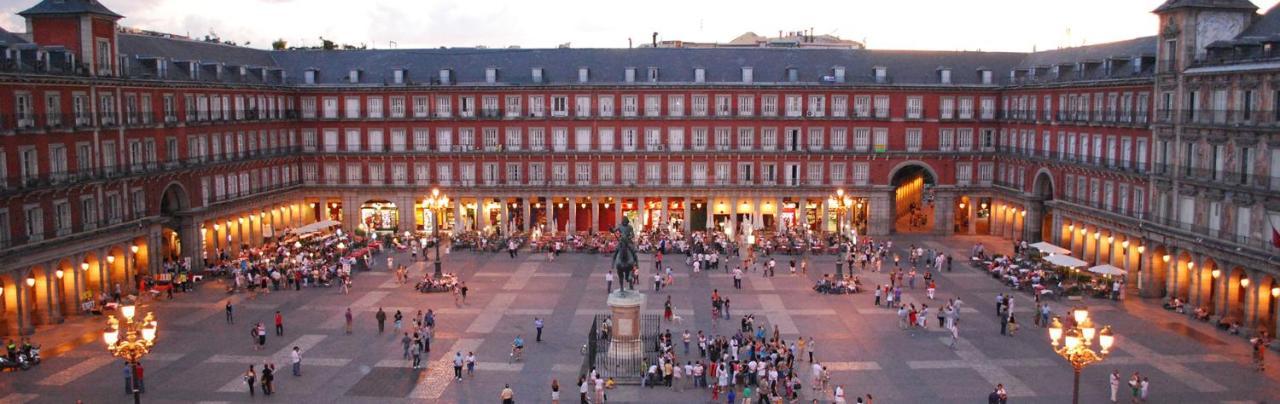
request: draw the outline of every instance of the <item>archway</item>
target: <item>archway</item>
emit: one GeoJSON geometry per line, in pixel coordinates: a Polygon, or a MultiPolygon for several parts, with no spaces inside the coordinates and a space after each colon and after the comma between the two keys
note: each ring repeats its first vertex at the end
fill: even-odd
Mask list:
{"type": "Polygon", "coordinates": [[[1189,301],[1190,295],[1190,271],[1194,269],[1195,265],[1190,254],[1183,252],[1178,257],[1175,265],[1173,277],[1174,288],[1169,292],[1184,301],[1189,301]]]}
{"type": "Polygon", "coordinates": [[[890,183],[894,188],[895,209],[894,222],[894,231],[899,233],[906,232],[925,232],[932,231],[935,219],[932,192],[932,187],[937,184],[935,172],[925,164],[920,162],[904,162],[893,170],[890,179],[890,183]]]}
{"type": "Polygon", "coordinates": [[[180,183],[169,183],[162,195],[160,202],[160,215],[169,222],[163,227],[159,240],[160,244],[155,246],[158,257],[151,257],[146,247],[150,240],[144,239],[135,240],[133,246],[138,247],[138,252],[134,254],[135,277],[150,272],[146,269],[151,266],[151,259],[157,259],[156,264],[162,264],[168,261],[178,261],[185,255],[191,259],[193,265],[199,265],[201,261],[195,252],[195,247],[199,245],[197,224],[186,213],[189,209],[189,202],[188,193],[180,183]]]}
{"type": "Polygon", "coordinates": [[[1277,324],[1280,320],[1277,315],[1278,310],[1277,298],[1280,298],[1280,285],[1275,278],[1269,275],[1262,275],[1257,283],[1258,290],[1256,291],[1258,298],[1258,313],[1257,328],[1268,333],[1269,336],[1274,337],[1277,331],[1277,324]]]}
{"type": "Polygon", "coordinates": [[[1045,169],[1041,169],[1038,173],[1033,184],[1032,196],[1029,200],[1026,219],[1024,223],[1024,234],[1028,242],[1034,242],[1044,240],[1052,240],[1053,222],[1053,214],[1045,206],[1045,202],[1053,199],[1055,188],[1051,174],[1045,169]]]}
{"type": "Polygon", "coordinates": [[[1140,275],[1141,282],[1140,289],[1144,289],[1144,296],[1159,297],[1165,297],[1167,294],[1167,277],[1169,265],[1168,252],[1164,246],[1156,246],[1150,250],[1150,268],[1145,269],[1148,273],[1140,275]]]}
{"type": "Polygon", "coordinates": [[[399,223],[399,211],[396,204],[386,200],[376,199],[364,202],[361,206],[359,211],[361,228],[370,232],[390,232],[394,233],[398,231],[399,223]]]}

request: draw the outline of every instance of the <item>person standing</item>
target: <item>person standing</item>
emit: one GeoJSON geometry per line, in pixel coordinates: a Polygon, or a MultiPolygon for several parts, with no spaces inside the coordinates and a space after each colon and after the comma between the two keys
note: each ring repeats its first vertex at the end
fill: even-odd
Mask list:
{"type": "Polygon", "coordinates": [[[955,349],[956,345],[958,341],[958,327],[956,324],[952,324],[949,329],[951,337],[951,341],[949,345],[950,348],[955,349]]]}
{"type": "Polygon", "coordinates": [[[350,308],[348,307],[345,312],[345,334],[352,334],[352,330],[353,316],[350,308]]]}
{"type": "Polygon", "coordinates": [[[384,332],[385,321],[387,317],[386,313],[384,312],[382,307],[379,308],[375,316],[377,323],[378,329],[378,333],[381,334],[384,332]]]}
{"type": "Polygon", "coordinates": [[[277,310],[274,317],[275,327],[275,331],[277,336],[283,336],[283,321],[282,314],[277,310]]]}
{"type": "Polygon", "coordinates": [[[614,280],[614,274],[610,271],[605,271],[606,289],[606,294],[612,293],[612,284],[614,280]]]}
{"type": "Polygon", "coordinates": [[[809,336],[807,344],[808,348],[808,352],[809,362],[814,362],[814,352],[816,349],[816,344],[812,336],[809,336]]]}
{"type": "Polygon", "coordinates": [[[232,304],[229,300],[225,306],[225,319],[227,324],[233,324],[233,308],[232,304]]]}
{"type": "Polygon", "coordinates": [[[256,384],[255,386],[256,379],[256,375],[254,369],[254,365],[250,365],[247,371],[242,377],[246,384],[249,392],[251,396],[255,396],[256,384]]]}
{"type": "Polygon", "coordinates": [[[536,337],[535,342],[542,342],[542,338],[543,328],[544,324],[542,318],[535,317],[534,324],[536,331],[536,337]]]}
{"type": "Polygon", "coordinates": [[[559,404],[560,388],[559,384],[557,379],[553,379],[551,385],[551,400],[552,404],[559,404]]]}
{"type": "Polygon", "coordinates": [[[455,381],[460,382],[462,379],[462,370],[464,359],[460,351],[457,351],[455,355],[453,362],[455,381]]]}
{"type": "Polygon", "coordinates": [[[1121,381],[1120,380],[1121,377],[1118,369],[1114,369],[1109,377],[1110,395],[1110,399],[1113,403],[1117,401],[1117,394],[1119,390],[1121,381]]]}
{"type": "Polygon", "coordinates": [[[403,315],[400,310],[397,310],[393,317],[394,321],[395,332],[399,333],[402,328],[403,315]]]}
{"type": "Polygon", "coordinates": [[[588,381],[584,375],[580,375],[579,384],[580,403],[587,403],[588,401],[587,394],[588,396],[588,381]]]}
{"type": "Polygon", "coordinates": [[[268,363],[264,363],[262,368],[261,381],[261,388],[264,395],[272,395],[272,383],[274,375],[273,374],[273,370],[268,363]]]}
{"type": "Polygon", "coordinates": [[[402,359],[408,359],[410,355],[410,345],[412,341],[410,337],[408,332],[404,332],[401,342],[403,347],[403,352],[402,359]]]}
{"type": "Polygon", "coordinates": [[[127,361],[124,364],[124,369],[123,373],[125,382],[125,391],[126,395],[133,393],[135,386],[133,379],[134,372],[131,365],[127,361]]]}
{"type": "Polygon", "coordinates": [[[301,376],[301,359],[302,359],[299,346],[294,346],[291,353],[292,372],[295,377],[301,376]]]}
{"type": "Polygon", "coordinates": [[[140,393],[145,393],[144,374],[144,366],[139,362],[134,364],[133,368],[134,376],[134,383],[136,390],[140,393]]]}

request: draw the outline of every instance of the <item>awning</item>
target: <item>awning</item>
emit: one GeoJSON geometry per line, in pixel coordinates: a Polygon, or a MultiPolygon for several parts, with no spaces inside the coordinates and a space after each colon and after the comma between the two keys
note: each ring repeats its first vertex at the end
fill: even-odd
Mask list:
{"type": "Polygon", "coordinates": [[[1066,255],[1056,254],[1045,258],[1046,261],[1053,265],[1074,268],[1083,267],[1088,264],[1081,260],[1066,255]]]}
{"type": "Polygon", "coordinates": [[[332,227],[342,225],[339,221],[328,220],[309,224],[289,230],[291,234],[302,235],[313,233],[325,230],[332,227]]]}
{"type": "Polygon", "coordinates": [[[1106,275],[1117,276],[1124,275],[1126,271],[1111,265],[1099,265],[1088,269],[1089,272],[1101,275],[1106,275]]]}
{"type": "Polygon", "coordinates": [[[1038,242],[1030,245],[1029,247],[1039,250],[1043,254],[1070,254],[1071,251],[1061,247],[1045,242],[1038,242]]]}

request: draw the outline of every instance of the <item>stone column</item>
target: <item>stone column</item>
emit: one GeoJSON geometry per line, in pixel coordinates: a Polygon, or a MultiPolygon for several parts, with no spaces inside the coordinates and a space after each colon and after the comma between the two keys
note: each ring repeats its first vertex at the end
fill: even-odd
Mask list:
{"type": "Polygon", "coordinates": [[[894,192],[890,190],[885,192],[872,193],[868,199],[868,210],[869,220],[867,232],[869,236],[888,236],[892,231],[895,218],[893,201],[894,197],[894,192]]]}
{"type": "Polygon", "coordinates": [[[545,198],[546,222],[548,227],[547,230],[550,233],[555,233],[557,230],[557,226],[555,222],[554,211],[554,207],[555,203],[552,197],[549,196],[545,198]]]}
{"type": "MultiPolygon", "coordinates": [[[[452,200],[454,212],[454,223],[452,227],[453,231],[457,232],[461,231],[465,222],[463,219],[463,210],[461,198],[453,198],[452,200]]],[[[444,222],[443,218],[437,220],[437,226],[442,226],[444,222]]]]}
{"type": "Polygon", "coordinates": [[[593,198],[590,200],[591,210],[591,222],[590,229],[593,233],[600,231],[599,225],[600,221],[600,208],[601,198],[593,198]]]}
{"type": "MultiPolygon", "coordinates": [[[[824,197],[825,198],[820,199],[819,206],[819,234],[825,234],[829,232],[828,227],[828,199],[824,197]]],[[[838,202],[843,204],[843,201],[838,202]]]]}
{"type": "Polygon", "coordinates": [[[576,222],[578,203],[575,198],[571,198],[567,201],[569,210],[569,215],[566,226],[566,232],[570,234],[574,234],[577,228],[576,226],[576,222]]]}
{"type": "Polygon", "coordinates": [[[616,197],[613,205],[614,209],[614,226],[618,226],[621,222],[623,205],[623,201],[622,197],[616,197]]]}
{"type": "Polygon", "coordinates": [[[935,222],[934,234],[946,236],[953,234],[955,215],[954,211],[955,197],[953,193],[936,193],[934,218],[935,222]]]}
{"type": "MultiPolygon", "coordinates": [[[[758,229],[763,227],[763,220],[762,203],[761,198],[757,197],[752,200],[751,222],[752,228],[758,229]]],[[[777,215],[775,212],[775,220],[777,220],[777,215]]]]}
{"type": "Polygon", "coordinates": [[[669,206],[669,198],[665,196],[661,198],[662,207],[661,208],[661,220],[658,222],[661,227],[659,228],[665,228],[664,224],[670,223],[669,206]]]}
{"type": "Polygon", "coordinates": [[[74,262],[73,260],[73,268],[71,272],[73,279],[73,288],[71,293],[72,313],[79,313],[79,302],[84,281],[83,276],[86,270],[82,269],[81,264],[82,263],[86,262],[86,254],[77,254],[74,262]]]}
{"type": "Polygon", "coordinates": [[[342,226],[345,230],[344,231],[352,232],[357,229],[360,222],[359,213],[361,202],[354,196],[344,196],[341,198],[342,208],[342,226]]]}
{"type": "Polygon", "coordinates": [[[682,203],[683,211],[682,230],[686,235],[691,233],[691,222],[692,218],[691,214],[692,210],[692,197],[686,195],[682,203]]]}
{"type": "Polygon", "coordinates": [[[1023,218],[1023,239],[1030,243],[1042,241],[1042,220],[1043,202],[1038,200],[1029,201],[1025,209],[1026,214],[1023,218]]]}
{"type": "MultiPolygon", "coordinates": [[[[181,257],[190,257],[190,269],[193,271],[199,271],[203,269],[203,260],[199,253],[197,246],[199,239],[200,230],[198,225],[194,218],[189,216],[185,216],[181,218],[180,232],[181,248],[181,257]]],[[[153,254],[150,261],[158,265],[160,263],[153,254]]],[[[150,252],[156,249],[149,249],[150,252]]],[[[155,273],[155,268],[152,272],[155,273]]]]}
{"type": "MultiPolygon", "coordinates": [[[[46,266],[46,295],[48,298],[47,307],[50,314],[51,323],[63,323],[63,318],[61,311],[63,294],[62,287],[62,279],[56,276],[58,268],[59,262],[55,260],[50,265],[46,266]]],[[[64,270],[64,276],[66,275],[64,270]]]]}
{"type": "Polygon", "coordinates": [[[14,278],[17,325],[19,335],[31,335],[34,331],[30,310],[29,296],[31,292],[25,282],[27,270],[17,271],[17,274],[14,278]]]}
{"type": "Polygon", "coordinates": [[[522,212],[524,231],[532,231],[533,228],[531,223],[532,213],[531,209],[530,198],[526,197],[521,198],[522,204],[522,212]]]}
{"type": "Polygon", "coordinates": [[[968,225],[966,230],[967,234],[973,235],[976,234],[976,219],[977,221],[976,213],[979,207],[973,206],[977,203],[977,198],[970,197],[969,202],[967,206],[967,214],[968,216],[967,221],[968,225]]]}
{"type": "Polygon", "coordinates": [[[500,198],[499,202],[500,206],[500,214],[499,221],[500,233],[504,235],[510,235],[510,229],[509,216],[508,203],[505,198],[500,198]]]}
{"type": "Polygon", "coordinates": [[[741,231],[741,229],[738,218],[738,198],[731,199],[729,212],[730,216],[730,220],[732,224],[734,237],[736,238],[741,231]]]}

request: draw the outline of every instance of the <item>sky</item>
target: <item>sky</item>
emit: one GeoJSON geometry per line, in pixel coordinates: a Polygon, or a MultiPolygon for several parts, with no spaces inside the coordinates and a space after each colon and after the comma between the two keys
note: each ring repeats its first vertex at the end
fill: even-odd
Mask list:
{"type": "MultiPolygon", "coordinates": [[[[515,45],[526,48],[553,47],[566,43],[575,48],[617,48],[648,43],[655,31],[659,39],[724,43],[747,31],[775,37],[779,31],[807,30],[865,42],[872,49],[905,49],[1015,51],[1021,52],[1108,42],[1156,34],[1158,21],[1150,12],[1165,0],[810,0],[789,8],[786,1],[658,0],[623,1],[604,0],[101,0],[107,7],[124,16],[123,26],[197,37],[214,33],[222,39],[265,49],[276,39],[283,39],[293,46],[318,46],[320,36],[339,43],[364,44],[372,48],[506,47],[515,45]]],[[[38,0],[0,0],[0,27],[15,32],[25,31],[24,21],[16,13],[35,4],[38,0]]],[[[1264,12],[1280,0],[1253,0],[1264,12]]]]}

